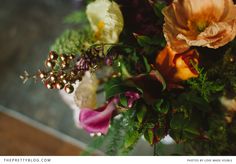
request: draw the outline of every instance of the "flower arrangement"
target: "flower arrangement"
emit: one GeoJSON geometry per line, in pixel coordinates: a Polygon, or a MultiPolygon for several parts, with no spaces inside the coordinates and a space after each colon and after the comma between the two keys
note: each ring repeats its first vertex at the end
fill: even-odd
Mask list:
{"type": "MultiPolygon", "coordinates": [[[[234,115],[236,108],[236,101],[235,97],[236,89],[236,6],[232,0],[146,0],[100,0],[88,1],[85,10],[77,11],[68,16],[65,21],[79,26],[78,28],[66,30],[56,41],[52,47],[48,57],[45,62],[47,69],[41,70],[33,77],[42,81],[48,89],[64,89],[68,94],[73,93],[78,108],[75,112],[75,124],[91,134],[99,144],[106,139],[110,140],[107,151],[108,155],[117,155],[125,154],[131,151],[138,140],[143,136],[147,142],[154,146],[156,156],[158,152],[158,145],[165,136],[169,135],[176,143],[184,146],[184,154],[197,155],[236,155],[236,119],[234,115]],[[98,91],[104,93],[105,97],[103,103],[97,96],[98,91]]],[[[21,78],[26,81],[31,76],[26,73],[21,78]]]]}

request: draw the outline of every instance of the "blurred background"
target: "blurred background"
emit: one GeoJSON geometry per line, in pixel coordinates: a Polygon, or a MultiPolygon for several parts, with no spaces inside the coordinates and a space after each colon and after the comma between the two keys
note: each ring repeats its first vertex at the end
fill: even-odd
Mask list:
{"type": "MultiPolygon", "coordinates": [[[[81,4],[81,0],[0,0],[0,80],[0,155],[79,155],[82,150],[86,149],[87,145],[91,142],[91,137],[82,130],[76,128],[73,121],[73,115],[72,111],[63,101],[58,93],[47,90],[41,83],[35,84],[32,80],[23,85],[19,77],[25,70],[32,74],[42,67],[48,53],[50,47],[58,36],[69,26],[63,22],[63,18],[72,12],[79,9],[81,4]]],[[[141,140],[131,155],[153,155],[153,149],[145,142],[141,140]]]]}

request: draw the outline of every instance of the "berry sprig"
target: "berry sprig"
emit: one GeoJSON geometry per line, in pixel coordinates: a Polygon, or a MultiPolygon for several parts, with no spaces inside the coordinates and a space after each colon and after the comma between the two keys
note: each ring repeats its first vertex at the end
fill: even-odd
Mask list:
{"type": "Polygon", "coordinates": [[[82,79],[83,73],[82,75],[80,70],[79,72],[76,67],[74,67],[76,61],[75,59],[75,55],[71,54],[70,55],[62,54],[58,55],[55,51],[50,51],[48,57],[45,62],[45,66],[50,70],[46,71],[38,70],[38,76],[44,84],[48,89],[56,89],[60,90],[64,88],[64,89],[67,93],[71,93],[75,90],[72,84],[74,84],[77,80],[82,79]]]}
{"type": "Polygon", "coordinates": [[[90,71],[93,72],[100,67],[107,65],[111,65],[116,58],[118,54],[110,53],[105,54],[104,49],[104,45],[94,45],[89,48],[85,51],[83,51],[81,55],[77,58],[72,54],[59,54],[54,51],[50,51],[48,56],[45,62],[46,71],[40,69],[36,75],[30,76],[28,73],[21,76],[20,77],[25,83],[29,78],[40,79],[45,86],[49,89],[56,89],[60,90],[64,89],[66,93],[71,94],[74,90],[73,84],[77,81],[81,81],[86,71],[90,71]]]}

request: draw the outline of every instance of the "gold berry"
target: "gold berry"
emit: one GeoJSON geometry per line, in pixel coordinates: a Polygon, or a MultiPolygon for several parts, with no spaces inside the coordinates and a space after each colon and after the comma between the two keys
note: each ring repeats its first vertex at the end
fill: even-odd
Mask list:
{"type": "Polygon", "coordinates": [[[58,77],[61,79],[64,79],[66,75],[67,74],[62,74],[58,77]]]}
{"type": "Polygon", "coordinates": [[[51,60],[47,60],[45,64],[47,67],[52,68],[55,66],[55,63],[52,61],[51,60]]]}
{"type": "Polygon", "coordinates": [[[60,57],[61,61],[66,61],[67,58],[66,55],[62,54],[61,55],[60,57]]]}
{"type": "Polygon", "coordinates": [[[51,74],[50,79],[52,82],[55,82],[56,78],[56,76],[52,75],[51,74]]]}
{"type": "Polygon", "coordinates": [[[77,75],[77,71],[73,70],[70,72],[70,76],[74,77],[75,76],[77,75]]]}
{"type": "Polygon", "coordinates": [[[68,80],[64,79],[62,79],[62,82],[65,84],[69,83],[68,82],[68,80]]]}
{"type": "Polygon", "coordinates": [[[234,63],[233,62],[236,60],[234,59],[236,58],[232,57],[230,58],[230,62],[234,63]]]}
{"type": "Polygon", "coordinates": [[[64,61],[61,63],[61,67],[63,68],[67,68],[68,67],[68,63],[64,61]]]}
{"type": "Polygon", "coordinates": [[[64,84],[62,83],[57,83],[56,82],[55,87],[60,90],[64,88],[64,84]]]}
{"type": "Polygon", "coordinates": [[[40,70],[38,75],[41,79],[45,79],[46,77],[46,73],[45,73],[41,71],[40,70]]]}
{"type": "Polygon", "coordinates": [[[74,87],[70,84],[67,84],[65,87],[65,92],[69,94],[73,92],[74,91],[74,87]]]}
{"type": "Polygon", "coordinates": [[[45,86],[49,89],[53,89],[53,84],[49,82],[45,82],[45,86]]]}
{"type": "Polygon", "coordinates": [[[69,54],[69,59],[71,60],[75,58],[75,55],[71,54],[70,56],[69,54]]]}
{"type": "Polygon", "coordinates": [[[58,56],[55,51],[50,51],[49,54],[49,59],[54,60],[55,60],[59,57],[58,56]]]}

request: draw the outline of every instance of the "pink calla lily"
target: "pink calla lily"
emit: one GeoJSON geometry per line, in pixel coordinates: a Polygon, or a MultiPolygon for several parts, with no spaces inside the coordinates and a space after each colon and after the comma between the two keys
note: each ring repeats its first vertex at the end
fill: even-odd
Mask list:
{"type": "MultiPolygon", "coordinates": [[[[108,103],[101,107],[95,110],[94,109],[86,108],[81,109],[79,116],[75,116],[80,118],[79,119],[78,123],[77,121],[75,122],[89,133],[96,133],[107,134],[109,127],[111,118],[112,118],[113,113],[116,109],[118,102],[119,104],[120,98],[117,96],[110,100],[108,103]]],[[[131,108],[133,105],[134,101],[138,100],[140,97],[140,95],[138,93],[129,91],[125,93],[126,98],[127,96],[128,106],[126,107],[131,108]]]]}
{"type": "Polygon", "coordinates": [[[107,134],[110,122],[111,117],[113,112],[116,108],[117,100],[118,102],[117,98],[115,98],[107,104],[101,107],[96,110],[94,110],[87,108],[81,109],[80,115],[79,116],[79,120],[82,127],[83,128],[88,132],[91,133],[98,133],[107,134]]]}

